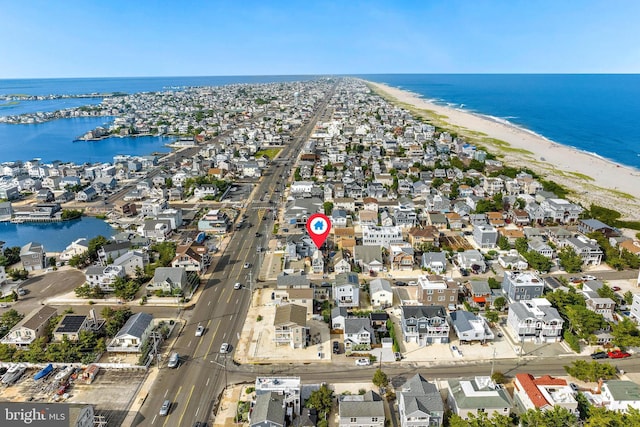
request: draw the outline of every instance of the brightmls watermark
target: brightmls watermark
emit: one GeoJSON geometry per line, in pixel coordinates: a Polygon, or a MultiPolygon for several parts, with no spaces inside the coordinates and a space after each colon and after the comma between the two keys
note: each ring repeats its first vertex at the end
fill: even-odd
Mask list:
{"type": "Polygon", "coordinates": [[[22,403],[16,403],[0,402],[0,426],[5,427],[29,426],[38,427],[69,427],[70,423],[69,414],[69,406],[65,404],[54,404],[32,403],[28,402],[22,403]]]}

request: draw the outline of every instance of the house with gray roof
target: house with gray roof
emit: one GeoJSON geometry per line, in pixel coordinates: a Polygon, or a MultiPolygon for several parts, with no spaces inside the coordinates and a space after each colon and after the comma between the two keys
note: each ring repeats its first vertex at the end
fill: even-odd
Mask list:
{"type": "Polygon", "coordinates": [[[284,427],[286,424],[285,418],[286,412],[286,408],[284,402],[284,395],[274,391],[270,391],[262,394],[257,394],[254,406],[250,412],[250,427],[284,427]]]}
{"type": "Polygon", "coordinates": [[[187,273],[184,267],[160,267],[155,270],[154,276],[150,283],[147,286],[147,292],[152,293],[159,291],[171,294],[183,294],[186,290],[188,283],[187,273]]]}
{"type": "Polygon", "coordinates": [[[452,379],[448,380],[448,393],[447,402],[453,413],[468,421],[470,413],[477,417],[479,412],[485,412],[491,418],[494,413],[507,416],[511,412],[512,404],[512,400],[506,389],[492,381],[489,376],[479,376],[469,379],[452,379]]]}
{"type": "Polygon", "coordinates": [[[297,288],[302,288],[302,289],[310,287],[310,281],[308,277],[304,275],[298,274],[288,274],[284,272],[278,275],[276,279],[276,286],[278,289],[297,288]]]}
{"type": "Polygon", "coordinates": [[[449,343],[449,325],[447,322],[447,315],[444,307],[440,305],[433,305],[429,306],[421,305],[403,305],[401,308],[401,324],[400,324],[405,342],[414,342],[422,346],[433,343],[449,343]]]}
{"type": "Polygon", "coordinates": [[[406,382],[397,393],[398,397],[398,409],[401,427],[424,427],[441,426],[443,423],[444,409],[444,404],[440,393],[435,384],[428,382],[421,374],[417,374],[407,380],[406,382]]]}
{"type": "Polygon", "coordinates": [[[578,236],[578,237],[566,239],[560,244],[561,247],[568,246],[572,248],[576,254],[580,256],[584,265],[600,265],[604,254],[602,250],[595,239],[589,239],[583,236],[578,236]]]}
{"type": "Polygon", "coordinates": [[[450,313],[451,323],[454,330],[461,343],[478,341],[483,343],[494,339],[494,335],[486,320],[483,318],[471,312],[463,310],[458,310],[450,313]]]}
{"type": "Polygon", "coordinates": [[[349,353],[353,351],[367,350],[371,350],[371,345],[376,343],[374,331],[371,322],[370,318],[349,317],[345,319],[344,338],[345,351],[349,353]]]}
{"type": "Polygon", "coordinates": [[[112,352],[140,352],[143,345],[147,339],[153,328],[153,319],[152,315],[144,312],[140,312],[131,316],[117,333],[107,347],[107,351],[112,352]]]}
{"type": "Polygon", "coordinates": [[[446,256],[445,252],[425,252],[422,256],[422,267],[433,272],[433,273],[440,274],[445,273],[447,264],[446,256]]]}
{"type": "Polygon", "coordinates": [[[354,273],[340,273],[335,276],[335,280],[333,286],[333,297],[338,307],[359,307],[359,287],[360,289],[358,275],[354,273]]]}
{"type": "Polygon", "coordinates": [[[516,302],[512,302],[509,306],[509,310],[507,320],[507,325],[511,330],[513,335],[518,342],[531,341],[538,343],[560,342],[562,338],[562,329],[564,321],[556,310],[546,298],[535,298],[530,300],[524,300],[516,302]]]}
{"type": "Polygon", "coordinates": [[[309,329],[307,326],[307,307],[302,306],[295,304],[285,304],[277,307],[274,319],[274,342],[279,345],[283,344],[287,344],[294,348],[306,348],[309,336],[309,329]]]}
{"type": "Polygon", "coordinates": [[[534,298],[539,298],[543,295],[544,287],[544,283],[538,275],[529,272],[505,271],[501,287],[503,292],[510,302],[514,302],[524,300],[530,300],[534,298]]]}
{"type": "Polygon", "coordinates": [[[17,347],[27,347],[38,338],[42,337],[46,334],[46,330],[50,320],[57,315],[57,311],[54,307],[48,306],[43,306],[38,308],[18,322],[0,341],[1,344],[13,345],[17,347]]]}
{"type": "Polygon", "coordinates": [[[458,261],[458,265],[462,268],[478,273],[484,273],[488,268],[486,263],[484,257],[478,250],[473,249],[457,253],[458,261]]]}
{"type": "Polygon", "coordinates": [[[46,254],[43,244],[36,242],[30,242],[20,248],[20,259],[23,266],[23,269],[29,272],[44,269],[46,266],[46,254]]]}
{"type": "Polygon", "coordinates": [[[381,248],[381,245],[356,245],[354,248],[354,262],[360,266],[363,271],[369,271],[380,272],[384,267],[381,248]]]}
{"type": "Polygon", "coordinates": [[[363,395],[341,395],[339,399],[339,426],[344,427],[384,427],[385,423],[385,416],[384,405],[380,396],[376,393],[372,391],[368,391],[363,395]]]}
{"type": "Polygon", "coordinates": [[[347,307],[334,307],[331,311],[331,328],[336,329],[345,330],[345,321],[348,316],[347,307]]]}
{"type": "Polygon", "coordinates": [[[369,290],[371,301],[372,306],[375,308],[383,308],[390,307],[393,303],[393,294],[390,282],[385,279],[376,278],[370,282],[369,286],[369,290]]]}

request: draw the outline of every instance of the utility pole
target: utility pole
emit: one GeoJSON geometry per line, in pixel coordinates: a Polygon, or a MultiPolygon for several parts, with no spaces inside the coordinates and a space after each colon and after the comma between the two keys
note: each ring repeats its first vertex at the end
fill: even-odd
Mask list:
{"type": "Polygon", "coordinates": [[[493,354],[491,366],[491,375],[489,376],[493,377],[494,369],[494,365],[496,353],[496,349],[494,347],[493,352],[493,354]]]}
{"type": "Polygon", "coordinates": [[[253,293],[253,285],[252,276],[252,272],[253,271],[249,270],[249,279],[250,297],[250,307],[252,307],[253,293]]]}

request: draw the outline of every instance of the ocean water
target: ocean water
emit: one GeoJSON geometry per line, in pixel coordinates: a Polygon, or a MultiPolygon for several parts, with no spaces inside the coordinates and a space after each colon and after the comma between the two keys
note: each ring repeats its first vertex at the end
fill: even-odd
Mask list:
{"type": "Polygon", "coordinates": [[[636,168],[640,168],[640,133],[637,128],[640,115],[640,75],[591,75],[587,74],[571,75],[517,74],[499,75],[483,74],[479,75],[401,74],[386,75],[363,75],[359,77],[410,91],[437,103],[493,117],[527,129],[555,142],[573,147],[636,168]]]}
{"type": "Polygon", "coordinates": [[[100,235],[106,237],[110,237],[115,234],[115,230],[108,224],[104,221],[93,217],[83,217],[79,219],[68,221],[52,223],[28,223],[16,224],[8,222],[0,222],[0,240],[5,242],[4,247],[22,246],[32,241],[42,243],[46,252],[61,252],[72,242],[80,238],[86,238],[91,239],[100,235]]]}

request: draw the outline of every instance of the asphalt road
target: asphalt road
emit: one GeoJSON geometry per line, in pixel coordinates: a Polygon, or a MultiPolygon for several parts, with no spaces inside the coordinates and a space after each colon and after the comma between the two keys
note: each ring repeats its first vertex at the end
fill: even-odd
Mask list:
{"type": "Polygon", "coordinates": [[[284,160],[272,162],[261,181],[256,186],[246,205],[244,226],[235,232],[221,257],[217,261],[212,274],[191,314],[189,321],[182,330],[173,347],[181,356],[181,365],[175,369],[167,368],[165,362],[151,391],[134,422],[133,426],[191,426],[197,421],[207,421],[210,417],[220,394],[226,386],[233,353],[246,316],[261,259],[261,253],[257,253],[257,246],[263,246],[267,238],[264,234],[271,232],[272,219],[270,215],[263,215],[263,209],[272,197],[276,202],[280,196],[274,196],[274,190],[282,185],[283,177],[289,177],[291,172],[291,159],[296,158],[320,116],[324,112],[333,90],[317,106],[316,112],[309,122],[299,129],[293,142],[284,148],[279,158],[284,160]],[[168,415],[164,417],[157,415],[165,398],[173,403],[168,415]],[[226,355],[220,353],[220,347],[225,341],[231,345],[231,353],[226,355]],[[206,328],[202,337],[195,337],[195,330],[199,324],[206,328]],[[243,288],[237,291],[233,288],[236,282],[243,283],[243,288]],[[263,234],[259,239],[255,237],[256,230],[263,234]],[[249,264],[250,268],[245,268],[245,263],[249,264]]]}

